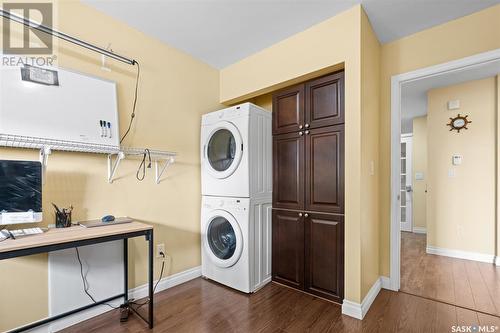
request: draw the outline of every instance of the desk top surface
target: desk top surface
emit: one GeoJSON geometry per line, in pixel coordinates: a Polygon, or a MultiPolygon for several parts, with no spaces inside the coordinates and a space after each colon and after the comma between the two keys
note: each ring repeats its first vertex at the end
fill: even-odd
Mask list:
{"type": "Polygon", "coordinates": [[[52,229],[42,234],[27,236],[13,240],[14,239],[9,239],[0,242],[0,253],[26,249],[39,247],[84,240],[116,235],[124,234],[153,229],[152,226],[142,223],[134,221],[135,222],[128,223],[105,226],[90,228],[86,228],[82,226],[73,226],[68,228],[52,229]]]}

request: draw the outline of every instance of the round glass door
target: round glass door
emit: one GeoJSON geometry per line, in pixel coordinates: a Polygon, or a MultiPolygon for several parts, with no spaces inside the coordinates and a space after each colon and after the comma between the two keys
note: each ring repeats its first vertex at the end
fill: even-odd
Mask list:
{"type": "Polygon", "coordinates": [[[234,137],[230,131],[226,129],[218,129],[212,136],[209,141],[207,149],[207,158],[210,164],[213,169],[219,172],[226,171],[231,165],[234,161],[236,153],[236,142],[234,137]]]}
{"type": "Polygon", "coordinates": [[[224,267],[229,267],[235,264],[238,260],[242,251],[242,237],[240,228],[233,217],[225,211],[215,211],[213,216],[209,221],[206,227],[205,234],[205,244],[207,252],[210,254],[211,259],[217,266],[224,267]]]}
{"type": "Polygon", "coordinates": [[[213,254],[218,258],[224,260],[230,259],[233,256],[236,249],[236,235],[234,230],[228,220],[223,217],[218,216],[212,220],[208,228],[207,236],[208,238],[208,243],[213,254]]]}
{"type": "Polygon", "coordinates": [[[207,168],[211,174],[217,178],[225,178],[231,175],[236,169],[240,161],[242,152],[241,139],[240,135],[236,127],[232,124],[228,122],[222,122],[219,126],[212,131],[209,136],[205,148],[205,156],[207,168]]]}

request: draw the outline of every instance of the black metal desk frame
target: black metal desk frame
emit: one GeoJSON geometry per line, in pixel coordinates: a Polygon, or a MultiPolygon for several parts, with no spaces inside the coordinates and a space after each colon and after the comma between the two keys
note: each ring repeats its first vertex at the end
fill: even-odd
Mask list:
{"type": "Polygon", "coordinates": [[[153,262],[154,256],[153,229],[124,233],[120,233],[112,235],[54,244],[15,250],[0,253],[0,260],[2,260],[61,250],[119,240],[123,240],[124,285],[124,292],[120,294],[81,307],[67,312],[43,319],[15,329],[8,332],[13,333],[22,332],[74,314],[81,311],[100,305],[102,305],[118,298],[124,297],[124,303],[127,304],[129,300],[128,295],[128,239],[137,237],[144,236],[148,242],[148,292],[149,296],[148,309],[148,318],[146,319],[131,306],[130,309],[149,325],[150,330],[153,328],[153,296],[153,262]]]}

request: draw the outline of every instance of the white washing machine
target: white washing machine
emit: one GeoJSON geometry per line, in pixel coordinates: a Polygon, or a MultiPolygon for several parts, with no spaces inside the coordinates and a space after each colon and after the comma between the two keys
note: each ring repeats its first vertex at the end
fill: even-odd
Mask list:
{"type": "Polygon", "coordinates": [[[272,117],[270,112],[250,103],[245,103],[218,111],[209,113],[202,116],[201,136],[201,165],[202,195],[240,197],[272,197],[272,117]]]}
{"type": "Polygon", "coordinates": [[[272,218],[271,203],[267,201],[244,198],[238,198],[203,196],[202,201],[201,221],[202,247],[202,275],[207,278],[246,293],[252,293],[267,283],[271,281],[271,224],[272,218]]]}

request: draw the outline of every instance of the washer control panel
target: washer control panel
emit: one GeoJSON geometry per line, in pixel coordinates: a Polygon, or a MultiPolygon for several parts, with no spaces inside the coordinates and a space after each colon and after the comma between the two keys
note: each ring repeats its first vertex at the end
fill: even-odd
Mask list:
{"type": "Polygon", "coordinates": [[[203,207],[207,209],[221,209],[230,210],[243,211],[247,209],[246,207],[249,203],[245,202],[249,199],[226,198],[209,198],[205,197],[203,200],[203,207]]]}

